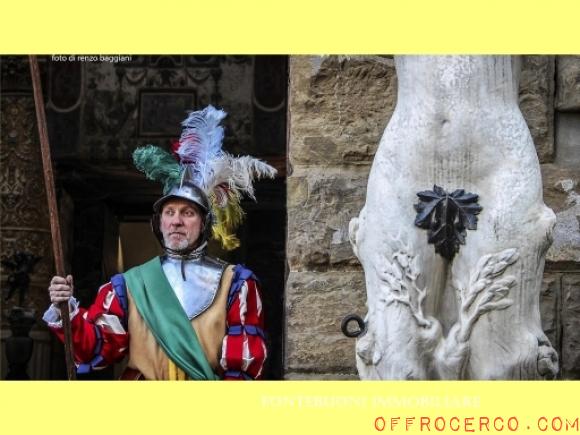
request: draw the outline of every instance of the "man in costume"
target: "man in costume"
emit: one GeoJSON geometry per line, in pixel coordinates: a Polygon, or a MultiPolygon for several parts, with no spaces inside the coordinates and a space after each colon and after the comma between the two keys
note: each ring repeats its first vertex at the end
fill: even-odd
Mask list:
{"type": "Polygon", "coordinates": [[[191,112],[183,124],[181,139],[172,146],[173,155],[162,149],[151,145],[137,149],[133,156],[136,167],[150,178],[164,183],[164,194],[153,206],[152,229],[166,253],[124,273],[113,276],[109,282],[101,287],[92,306],[87,309],[81,308],[73,297],[73,276],[52,278],[49,289],[52,304],[43,317],[49,327],[62,341],[64,336],[58,303],[69,300],[74,354],[78,374],[101,369],[128,356],[127,368],[122,378],[167,380],[252,379],[260,378],[267,353],[263,333],[263,314],[257,280],[251,271],[240,265],[232,266],[206,255],[207,242],[212,235],[228,250],[240,245],[233,232],[243,218],[239,200],[244,193],[253,198],[253,177],[275,176],[275,169],[265,163],[247,156],[235,158],[222,150],[223,130],[220,123],[227,113],[209,106],[202,111],[191,112]]]}

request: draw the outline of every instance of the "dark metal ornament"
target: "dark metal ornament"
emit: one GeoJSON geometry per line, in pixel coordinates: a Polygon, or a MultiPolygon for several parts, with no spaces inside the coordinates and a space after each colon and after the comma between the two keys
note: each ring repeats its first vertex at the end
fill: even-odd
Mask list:
{"type": "Polygon", "coordinates": [[[441,186],[434,185],[433,190],[417,192],[420,202],[414,205],[417,215],[414,224],[420,228],[428,230],[428,243],[435,244],[435,251],[448,260],[452,260],[454,256],[459,250],[460,246],[465,244],[466,234],[466,229],[473,230],[477,229],[477,216],[483,209],[477,202],[480,197],[476,194],[467,192],[463,189],[458,189],[449,195],[441,186]]]}
{"type": "Polygon", "coordinates": [[[36,264],[43,258],[27,252],[16,252],[11,257],[1,260],[1,264],[10,271],[7,278],[8,291],[4,299],[6,301],[18,292],[18,306],[22,307],[24,305],[25,295],[28,293],[30,284],[30,276],[34,271],[36,264]]]}

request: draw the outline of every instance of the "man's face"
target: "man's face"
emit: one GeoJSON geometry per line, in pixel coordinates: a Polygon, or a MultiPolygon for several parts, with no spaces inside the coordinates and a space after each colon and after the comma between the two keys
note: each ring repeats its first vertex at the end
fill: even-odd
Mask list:
{"type": "Polygon", "coordinates": [[[165,246],[173,250],[183,250],[190,247],[194,247],[201,233],[203,219],[200,209],[194,204],[188,201],[180,199],[170,199],[164,205],[161,212],[160,229],[163,236],[165,246]]]}

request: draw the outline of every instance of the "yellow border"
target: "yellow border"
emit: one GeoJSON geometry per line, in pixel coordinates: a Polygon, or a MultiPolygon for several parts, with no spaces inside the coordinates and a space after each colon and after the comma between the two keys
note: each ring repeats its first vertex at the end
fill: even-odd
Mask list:
{"type": "Polygon", "coordinates": [[[20,0],[3,2],[0,25],[1,54],[23,53],[130,54],[182,53],[275,54],[474,53],[507,53],[540,54],[580,52],[580,40],[578,33],[579,2],[575,0],[556,0],[551,2],[535,0],[404,0],[397,1],[381,0],[295,0],[287,2],[276,2],[272,0],[167,0],[160,2],[105,0],[89,3],[72,0],[20,0]]]}
{"type": "Polygon", "coordinates": [[[0,401],[2,433],[61,434],[137,434],[202,433],[208,430],[217,434],[346,434],[397,433],[401,434],[474,432],[481,433],[519,433],[530,434],[563,432],[578,433],[580,421],[580,410],[577,403],[578,384],[573,382],[366,382],[312,382],[304,381],[240,383],[216,382],[81,382],[3,383],[0,401]]]}
{"type": "MultiPolygon", "coordinates": [[[[91,3],[68,0],[38,1],[4,1],[0,17],[0,54],[29,53],[46,54],[69,53],[89,54],[192,53],[368,54],[379,53],[580,53],[579,22],[580,2],[573,0],[547,2],[503,0],[480,1],[458,0],[357,1],[299,0],[283,3],[273,1],[191,0],[157,2],[108,0],[91,3]]],[[[190,433],[208,430],[218,433],[286,434],[333,433],[378,433],[373,424],[379,418],[426,416],[516,416],[531,426],[520,430],[525,433],[540,433],[533,423],[540,417],[577,419],[579,384],[572,382],[537,383],[477,382],[299,382],[227,383],[1,382],[0,387],[1,433],[83,434],[124,433],[190,433]]]]}

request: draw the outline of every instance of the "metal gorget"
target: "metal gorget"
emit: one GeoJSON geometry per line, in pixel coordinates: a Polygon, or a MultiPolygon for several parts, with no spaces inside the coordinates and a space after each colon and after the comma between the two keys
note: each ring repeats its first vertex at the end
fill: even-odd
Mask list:
{"type": "Polygon", "coordinates": [[[221,277],[227,263],[204,255],[198,258],[188,259],[173,258],[166,255],[161,258],[162,268],[182,307],[190,320],[198,316],[211,306],[216,296],[221,281],[221,277]]]}

